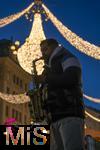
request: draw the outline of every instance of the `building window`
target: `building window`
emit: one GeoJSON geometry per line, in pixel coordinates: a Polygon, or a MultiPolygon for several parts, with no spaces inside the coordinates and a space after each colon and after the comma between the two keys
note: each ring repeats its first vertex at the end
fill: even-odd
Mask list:
{"type": "Polygon", "coordinates": [[[9,108],[7,104],[6,106],[6,114],[7,118],[9,114],[9,108]]]}
{"type": "Polygon", "coordinates": [[[16,77],[14,73],[13,78],[13,83],[16,83],[16,77]]]}
{"type": "Polygon", "coordinates": [[[16,111],[16,120],[18,120],[18,111],[16,111]]]}
{"type": "Polygon", "coordinates": [[[2,77],[2,73],[0,71],[0,80],[2,77]]]}
{"type": "Polygon", "coordinates": [[[19,83],[19,78],[17,76],[16,81],[17,86],[19,83]]]}
{"type": "Polygon", "coordinates": [[[27,124],[27,118],[25,114],[24,119],[25,124],[27,124]]]}
{"type": "Polygon", "coordinates": [[[21,112],[19,112],[19,120],[21,123],[22,119],[21,112]]]}
{"type": "Polygon", "coordinates": [[[20,78],[16,77],[15,73],[13,76],[13,83],[18,85],[19,83],[19,79],[20,78]]]}
{"type": "Polygon", "coordinates": [[[7,80],[10,80],[10,72],[8,70],[7,76],[7,80]]]}
{"type": "Polygon", "coordinates": [[[25,91],[27,91],[27,84],[25,84],[25,91]]]}
{"type": "Polygon", "coordinates": [[[20,88],[23,88],[23,84],[21,79],[20,82],[20,88]]]}
{"type": "Polygon", "coordinates": [[[10,88],[8,86],[6,90],[7,94],[11,93],[10,92],[10,88]]]}
{"type": "Polygon", "coordinates": [[[17,94],[15,93],[17,92],[13,91],[13,95],[17,94]]]}
{"type": "Polygon", "coordinates": [[[28,107],[27,102],[25,105],[25,109],[27,109],[27,105],[28,107]]]}
{"type": "Polygon", "coordinates": [[[0,80],[2,77],[2,67],[0,65],[0,80]]]}

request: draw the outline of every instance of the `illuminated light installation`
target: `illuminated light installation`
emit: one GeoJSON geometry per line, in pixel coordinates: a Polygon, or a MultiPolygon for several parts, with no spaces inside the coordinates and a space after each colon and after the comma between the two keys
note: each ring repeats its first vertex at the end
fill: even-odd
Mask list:
{"type": "Polygon", "coordinates": [[[25,14],[26,19],[30,21],[31,22],[32,22],[33,14],[33,13],[36,14],[34,13],[39,13],[45,15],[46,19],[45,17],[45,21],[49,20],[48,19],[48,17],[43,7],[42,6],[42,0],[34,0],[34,4],[30,10],[25,14]]]}
{"type": "MultiPolygon", "coordinates": [[[[31,32],[29,38],[27,38],[25,43],[18,49],[18,55],[17,53],[19,63],[24,70],[31,74],[34,72],[33,67],[33,63],[32,65],[33,60],[38,59],[42,56],[40,48],[40,45],[41,41],[45,39],[47,37],[45,37],[42,25],[41,14],[39,13],[35,13],[34,16],[34,20],[31,32]]],[[[36,68],[39,76],[42,73],[43,69],[44,61],[42,60],[38,60],[40,61],[36,62],[36,68]]]]}
{"type": "Polygon", "coordinates": [[[34,3],[39,5],[42,4],[42,0],[34,0],[34,3]]]}
{"type": "Polygon", "coordinates": [[[100,99],[99,98],[95,98],[88,96],[84,94],[83,93],[84,98],[85,98],[91,101],[96,103],[100,103],[100,99]]]}
{"type": "MultiPolygon", "coordinates": [[[[13,103],[17,103],[15,104],[19,103],[23,103],[28,102],[30,101],[29,97],[24,94],[17,95],[13,95],[5,94],[0,92],[0,98],[4,99],[8,102],[13,103]],[[15,101],[12,101],[13,100],[15,101]]],[[[100,99],[93,98],[89,96],[85,95],[84,94],[85,99],[86,97],[87,99],[92,101],[93,102],[100,103],[100,99]]]]}
{"type": "MultiPolygon", "coordinates": [[[[31,74],[33,73],[32,61],[41,57],[42,55],[40,49],[40,43],[45,37],[43,30],[42,24],[41,15],[39,12],[35,12],[34,17],[34,21],[31,32],[29,38],[27,38],[25,43],[19,48],[18,53],[18,59],[20,64],[24,70],[31,74]]],[[[85,41],[70,30],[66,27],[50,12],[46,6],[42,4],[42,5],[45,10],[45,11],[48,16],[47,20],[49,17],[60,33],[65,37],[66,41],[67,40],[74,46],[79,50],[84,53],[94,58],[99,59],[100,59],[100,47],[95,46],[94,44],[90,44],[89,42],[85,41]]],[[[18,104],[25,103],[30,101],[29,97],[24,94],[16,95],[11,95],[5,94],[0,92],[0,98],[10,103],[18,104]]],[[[28,13],[32,8],[34,4],[33,2],[30,6],[21,12],[14,15],[9,16],[3,19],[0,19],[0,27],[2,27],[9,24],[14,21],[18,19],[23,15],[26,13],[28,13]]],[[[38,61],[36,65],[37,65],[38,74],[42,74],[41,73],[43,69],[43,61],[38,61]]],[[[85,110],[85,114],[94,120],[98,122],[100,122],[100,119],[97,118],[92,115],[86,111],[85,110]]],[[[88,96],[84,94],[84,97],[94,102],[100,103],[99,99],[93,98],[88,96]]],[[[14,47],[11,48],[14,50],[14,47]]]]}
{"type": "Polygon", "coordinates": [[[13,95],[11,94],[5,94],[0,92],[0,98],[10,103],[17,104],[25,103],[30,101],[30,99],[27,95],[26,97],[26,94],[13,95]]]}
{"type": "Polygon", "coordinates": [[[10,16],[6,17],[2,19],[0,19],[0,27],[3,27],[9,24],[18,19],[26,13],[33,7],[34,3],[32,3],[29,7],[23,10],[23,11],[16,14],[14,14],[10,16]]]}
{"type": "Polygon", "coordinates": [[[85,114],[92,119],[98,122],[100,122],[100,118],[95,117],[86,111],[85,110],[85,114]]]}
{"type": "Polygon", "coordinates": [[[11,45],[10,49],[11,49],[14,55],[17,55],[17,51],[19,47],[20,43],[20,41],[14,41],[16,42],[12,44],[14,45],[11,45]]]}
{"type": "Polygon", "coordinates": [[[20,41],[15,41],[15,45],[18,46],[20,45],[20,41]]]}
{"type": "Polygon", "coordinates": [[[90,44],[90,43],[84,40],[70,30],[59,21],[50,11],[43,3],[42,5],[48,15],[49,18],[55,26],[65,39],[77,49],[83,53],[85,53],[85,54],[94,58],[100,60],[100,47],[93,45],[95,44],[90,44]]]}
{"type": "Polygon", "coordinates": [[[15,51],[16,48],[15,45],[13,45],[9,48],[13,51],[15,51]]]}
{"type": "MultiPolygon", "coordinates": [[[[30,102],[30,99],[27,95],[26,97],[26,94],[15,95],[9,94],[5,94],[0,92],[0,98],[10,103],[17,104],[21,104],[25,103],[30,102]]],[[[95,117],[86,111],[85,110],[85,114],[92,119],[98,122],[100,122],[100,119],[95,117]]]]}

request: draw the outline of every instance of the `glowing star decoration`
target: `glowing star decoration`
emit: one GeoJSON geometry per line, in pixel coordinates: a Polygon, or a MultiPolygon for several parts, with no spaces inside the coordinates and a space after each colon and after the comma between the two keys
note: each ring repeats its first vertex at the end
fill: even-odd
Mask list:
{"type": "MultiPolygon", "coordinates": [[[[33,72],[33,60],[40,58],[42,56],[40,48],[40,45],[41,41],[45,39],[47,37],[45,37],[42,25],[41,14],[37,13],[35,13],[34,18],[34,20],[31,32],[29,38],[27,38],[25,43],[18,49],[18,53],[17,54],[19,63],[24,70],[31,74],[33,74],[34,70],[33,72]]],[[[36,62],[36,68],[38,75],[42,73],[43,69],[44,61],[42,60],[40,60],[36,62]]]]}
{"type": "Polygon", "coordinates": [[[43,3],[42,5],[48,15],[49,19],[51,19],[52,22],[55,26],[65,39],[77,49],[83,53],[85,53],[85,54],[94,58],[100,60],[100,47],[96,46],[95,45],[88,42],[84,40],[70,30],[59,21],[50,11],[43,3]]]}
{"type": "Polygon", "coordinates": [[[3,27],[13,22],[18,19],[26,13],[33,7],[34,3],[32,3],[29,7],[23,10],[23,11],[16,14],[14,14],[10,16],[6,17],[2,19],[0,19],[0,27],[3,27]]]}

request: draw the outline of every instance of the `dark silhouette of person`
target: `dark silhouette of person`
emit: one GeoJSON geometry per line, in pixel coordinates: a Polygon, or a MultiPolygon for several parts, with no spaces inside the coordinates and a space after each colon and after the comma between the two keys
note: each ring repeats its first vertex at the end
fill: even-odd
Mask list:
{"type": "Polygon", "coordinates": [[[48,95],[46,100],[45,101],[44,108],[46,111],[49,119],[51,136],[50,145],[50,150],[83,150],[84,148],[84,118],[85,118],[84,111],[83,95],[82,88],[82,75],[81,66],[79,61],[77,57],[75,56],[61,45],[54,39],[47,39],[42,41],[40,45],[43,58],[45,63],[44,67],[44,71],[43,73],[45,82],[47,85],[47,89],[48,95]]]}

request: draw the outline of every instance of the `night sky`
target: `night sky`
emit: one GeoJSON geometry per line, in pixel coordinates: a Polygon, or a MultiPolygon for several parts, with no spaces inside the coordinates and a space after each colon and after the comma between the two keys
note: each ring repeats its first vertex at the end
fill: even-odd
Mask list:
{"type": "MultiPolygon", "coordinates": [[[[74,32],[80,36],[84,39],[96,45],[100,46],[100,0],[45,0],[43,1],[45,4],[62,23],[74,32]]],[[[74,54],[78,57],[82,65],[83,81],[83,89],[84,93],[88,95],[96,98],[100,98],[100,61],[96,60],[81,53],[68,43],[57,30],[51,22],[52,21],[47,21],[49,22],[43,22],[44,31],[47,38],[55,38],[68,49],[74,54]]],[[[19,40],[23,44],[26,38],[29,34],[31,29],[32,23],[31,23],[24,18],[26,17],[21,17],[21,18],[14,22],[2,28],[0,28],[0,39],[10,39],[13,37],[13,41],[19,40]]],[[[7,16],[18,12],[26,8],[34,0],[3,0],[0,4],[0,19],[7,16]]],[[[96,108],[100,110],[100,104],[96,104],[88,101],[89,100],[85,100],[85,104],[92,107],[96,108]]]]}

